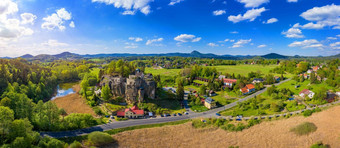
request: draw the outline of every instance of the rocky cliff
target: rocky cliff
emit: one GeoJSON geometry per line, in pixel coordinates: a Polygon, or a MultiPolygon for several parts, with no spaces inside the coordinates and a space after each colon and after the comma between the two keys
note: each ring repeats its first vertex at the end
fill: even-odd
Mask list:
{"type": "Polygon", "coordinates": [[[126,78],[120,76],[104,75],[101,79],[100,86],[109,85],[110,88],[114,97],[123,97],[128,104],[134,104],[138,102],[142,102],[143,101],[145,97],[153,99],[155,99],[156,85],[156,83],[152,80],[153,76],[150,74],[145,75],[141,72],[137,71],[134,75],[130,75],[128,76],[130,77],[126,78]]]}

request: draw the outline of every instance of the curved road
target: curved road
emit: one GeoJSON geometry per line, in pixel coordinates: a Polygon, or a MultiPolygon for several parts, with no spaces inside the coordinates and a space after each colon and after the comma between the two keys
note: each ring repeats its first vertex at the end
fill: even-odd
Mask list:
{"type": "MultiPolygon", "coordinates": [[[[204,112],[198,113],[192,112],[191,111],[189,115],[175,116],[159,118],[139,119],[123,121],[109,123],[107,124],[99,125],[83,129],[75,130],[71,131],[53,132],[41,132],[40,134],[43,136],[49,136],[55,138],[70,137],[86,135],[92,132],[97,131],[105,131],[118,128],[122,128],[127,127],[140,125],[153,124],[161,123],[170,122],[201,117],[217,117],[216,113],[224,110],[229,109],[237,105],[238,102],[243,102],[256,96],[266,91],[267,87],[255,93],[224,106],[217,108],[204,112]]],[[[292,79],[287,79],[285,80],[280,82],[275,84],[275,85],[279,85],[292,79]]]]}

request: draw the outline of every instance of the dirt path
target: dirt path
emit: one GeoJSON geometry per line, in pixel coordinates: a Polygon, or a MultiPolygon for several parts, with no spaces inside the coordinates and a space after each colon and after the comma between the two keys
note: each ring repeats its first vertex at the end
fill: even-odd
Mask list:
{"type": "Polygon", "coordinates": [[[68,114],[75,113],[88,113],[94,116],[96,116],[96,115],[92,109],[92,108],[87,105],[85,100],[78,94],[80,90],[80,85],[78,84],[76,85],[74,85],[73,88],[76,92],[76,93],[68,95],[54,99],[53,102],[55,102],[59,108],[64,108],[65,110],[68,114]]]}
{"type": "Polygon", "coordinates": [[[257,147],[280,148],[294,147],[299,148],[307,148],[316,142],[321,141],[326,144],[328,144],[332,147],[340,147],[340,127],[339,129],[340,121],[340,106],[336,106],[320,113],[316,113],[309,117],[298,116],[287,119],[284,119],[275,121],[265,122],[240,132],[229,132],[219,129],[193,129],[190,122],[182,125],[170,126],[157,128],[143,129],[125,132],[112,136],[119,141],[118,142],[119,147],[199,147],[224,147],[235,146],[257,148],[257,147]],[[305,136],[298,136],[288,130],[297,125],[306,121],[314,123],[318,128],[317,131],[305,136]]]}

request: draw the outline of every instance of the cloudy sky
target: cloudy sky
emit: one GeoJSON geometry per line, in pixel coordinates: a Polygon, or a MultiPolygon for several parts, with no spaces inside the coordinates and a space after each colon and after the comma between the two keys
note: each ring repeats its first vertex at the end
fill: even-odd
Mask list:
{"type": "Polygon", "coordinates": [[[66,51],[82,54],[109,53],[151,53],[190,52],[195,50],[205,53],[240,55],[260,55],[274,52],[286,55],[306,55],[310,56],[327,55],[332,55],[340,53],[340,0],[335,0],[0,0],[0,57],[8,56],[13,57],[20,56],[24,54],[54,54],[66,51]]]}

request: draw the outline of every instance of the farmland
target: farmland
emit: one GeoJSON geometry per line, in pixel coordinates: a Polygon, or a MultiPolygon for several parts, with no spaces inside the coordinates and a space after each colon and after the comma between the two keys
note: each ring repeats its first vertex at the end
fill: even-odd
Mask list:
{"type": "Polygon", "coordinates": [[[270,73],[269,71],[273,69],[279,65],[245,65],[241,64],[243,65],[232,65],[214,66],[210,66],[216,68],[218,72],[221,72],[222,74],[227,73],[231,74],[234,73],[236,75],[241,74],[239,75],[246,76],[248,75],[248,73],[253,72],[261,71],[262,74],[266,74],[265,75],[270,73]]]}

